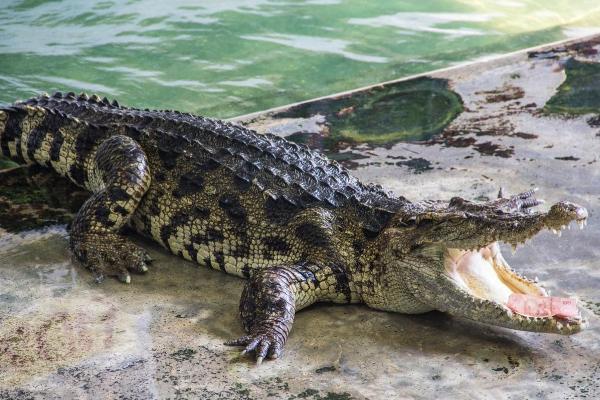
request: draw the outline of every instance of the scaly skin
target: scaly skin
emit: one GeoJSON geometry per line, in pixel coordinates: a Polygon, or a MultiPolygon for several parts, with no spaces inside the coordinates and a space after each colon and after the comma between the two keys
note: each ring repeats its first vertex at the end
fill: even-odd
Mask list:
{"type": "MultiPolygon", "coordinates": [[[[248,279],[239,307],[247,335],[228,344],[245,346],[244,352],[255,351],[257,361],[279,357],[291,329],[295,312],[316,302],[364,303],[377,309],[416,314],[437,309],[478,321],[524,330],[564,333],[577,332],[583,325],[582,321],[561,322],[553,318],[535,320],[510,313],[504,305],[478,299],[456,286],[444,272],[444,252],[451,248],[482,248],[497,240],[519,243],[545,228],[558,229],[574,220],[583,221],[588,216],[584,208],[565,202],[554,205],[548,213],[535,213],[530,210],[539,204],[531,192],[482,204],[456,198],[448,202],[412,203],[402,197],[394,198],[378,187],[361,183],[340,165],[309,149],[273,135],[263,135],[234,124],[172,111],[154,111],[126,108],[94,96],[55,93],[52,97],[44,95],[0,108],[0,145],[3,154],[21,163],[37,163],[50,168],[93,193],[72,223],[70,245],[77,259],[100,280],[109,275],[130,283],[130,272],[145,273],[150,257],[120,233],[126,223],[173,253],[206,266],[248,279]]],[[[532,282],[511,271],[511,278],[531,292],[537,290],[532,282]]]]}

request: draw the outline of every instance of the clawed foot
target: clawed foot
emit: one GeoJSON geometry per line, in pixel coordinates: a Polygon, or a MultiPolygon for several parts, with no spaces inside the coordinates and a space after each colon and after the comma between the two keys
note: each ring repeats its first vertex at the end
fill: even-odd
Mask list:
{"type": "MultiPolygon", "coordinates": [[[[561,229],[566,228],[570,222],[576,221],[582,229],[587,222],[588,214],[586,209],[576,204],[566,201],[562,201],[552,205],[549,211],[541,216],[545,226],[559,233],[561,229]]],[[[502,209],[507,212],[520,212],[532,215],[535,207],[544,203],[544,201],[535,197],[536,189],[525,192],[507,198],[503,195],[503,191],[501,187],[498,195],[498,199],[494,201],[502,209]]]]}
{"type": "Polygon", "coordinates": [[[519,213],[532,214],[537,206],[545,203],[545,201],[535,197],[536,189],[534,189],[508,197],[506,197],[502,188],[501,188],[498,194],[498,198],[493,200],[481,203],[469,201],[459,197],[452,198],[449,203],[451,209],[463,211],[478,214],[487,214],[492,215],[495,213],[508,214],[519,213]]]}
{"type": "Polygon", "coordinates": [[[280,357],[282,353],[284,344],[279,335],[273,332],[269,332],[269,328],[265,329],[257,329],[252,333],[243,337],[225,342],[225,345],[230,346],[245,346],[240,355],[244,355],[250,352],[254,351],[257,365],[261,364],[264,358],[275,359],[280,357]]]}
{"type": "Polygon", "coordinates": [[[261,364],[265,358],[275,359],[281,356],[285,342],[292,327],[296,308],[296,302],[295,287],[300,287],[294,285],[302,282],[300,273],[295,271],[294,267],[287,267],[281,266],[258,270],[247,281],[243,291],[240,303],[240,314],[244,327],[249,334],[238,339],[229,341],[224,344],[231,346],[245,346],[242,355],[254,350],[257,364],[261,364]]]}
{"type": "Polygon", "coordinates": [[[538,189],[537,188],[508,197],[505,196],[503,188],[501,187],[498,194],[498,200],[495,201],[501,207],[510,212],[520,212],[531,213],[535,207],[545,203],[543,199],[538,199],[534,196],[538,189]]]}
{"type": "Polygon", "coordinates": [[[115,277],[126,284],[131,282],[130,272],[141,274],[147,272],[149,264],[152,260],[148,253],[143,249],[137,246],[124,237],[120,235],[112,233],[104,233],[102,234],[88,234],[80,238],[71,238],[71,246],[74,253],[79,262],[93,273],[96,281],[99,283],[103,281],[106,276],[110,276],[115,277]]]}

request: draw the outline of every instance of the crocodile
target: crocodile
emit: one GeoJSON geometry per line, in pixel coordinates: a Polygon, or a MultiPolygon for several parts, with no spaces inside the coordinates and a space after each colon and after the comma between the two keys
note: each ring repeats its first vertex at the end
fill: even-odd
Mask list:
{"type": "Polygon", "coordinates": [[[270,134],[261,134],[237,124],[175,111],[128,108],[95,95],[56,92],[0,107],[0,145],[2,154],[21,164],[38,164],[65,177],[91,193],[70,225],[69,247],[79,264],[90,270],[97,283],[110,276],[130,284],[132,273],[146,273],[152,260],[146,251],[127,238],[126,227],[160,244],[172,253],[205,266],[247,279],[238,308],[246,334],[224,344],[243,347],[242,353],[254,354],[256,362],[280,357],[291,329],[296,312],[317,302],[360,303],[375,309],[412,314],[438,310],[457,317],[518,330],[565,334],[578,333],[587,323],[578,309],[577,315],[532,317],[512,310],[506,302],[511,293],[547,297],[544,287],[511,268],[502,256],[499,243],[518,245],[545,229],[559,232],[574,221],[584,225],[588,215],[586,209],[568,201],[557,202],[545,212],[536,209],[542,203],[531,190],[514,196],[499,195],[496,199],[479,203],[458,197],[448,200],[412,202],[401,196],[395,196],[376,185],[362,183],[336,162],[307,147],[270,134]]]}

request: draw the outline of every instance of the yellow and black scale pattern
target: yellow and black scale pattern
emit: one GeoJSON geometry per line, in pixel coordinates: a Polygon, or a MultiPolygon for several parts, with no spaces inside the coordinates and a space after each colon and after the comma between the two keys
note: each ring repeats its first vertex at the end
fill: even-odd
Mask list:
{"type": "Polygon", "coordinates": [[[119,232],[126,224],[178,255],[201,264],[249,279],[243,294],[240,308],[248,336],[231,343],[247,345],[248,350],[256,349],[259,360],[266,356],[277,357],[291,328],[294,312],[317,301],[361,302],[361,284],[367,281],[369,246],[406,201],[390,197],[379,187],[362,184],[338,164],[305,147],[272,135],[262,135],[235,124],[172,111],[156,111],[127,108],[96,96],[55,93],[41,96],[0,108],[0,146],[4,155],[23,163],[37,163],[50,168],[90,191],[92,195],[76,216],[71,229],[71,247],[77,258],[101,280],[106,274],[130,282],[129,272],[146,272],[149,256],[119,232]]]}

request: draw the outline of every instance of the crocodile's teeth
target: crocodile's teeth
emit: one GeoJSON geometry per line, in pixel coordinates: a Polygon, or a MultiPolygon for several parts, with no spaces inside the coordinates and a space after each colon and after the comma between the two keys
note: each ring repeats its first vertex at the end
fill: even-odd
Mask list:
{"type": "Polygon", "coordinates": [[[585,226],[584,220],[581,220],[577,221],[578,227],[579,225],[580,230],[583,230],[585,226]]]}
{"type": "Polygon", "coordinates": [[[557,236],[560,238],[562,235],[562,230],[560,230],[557,232],[557,236]]]}
{"type": "Polygon", "coordinates": [[[558,231],[556,229],[552,228],[551,231],[553,234],[557,235],[558,233],[558,231]]]}

